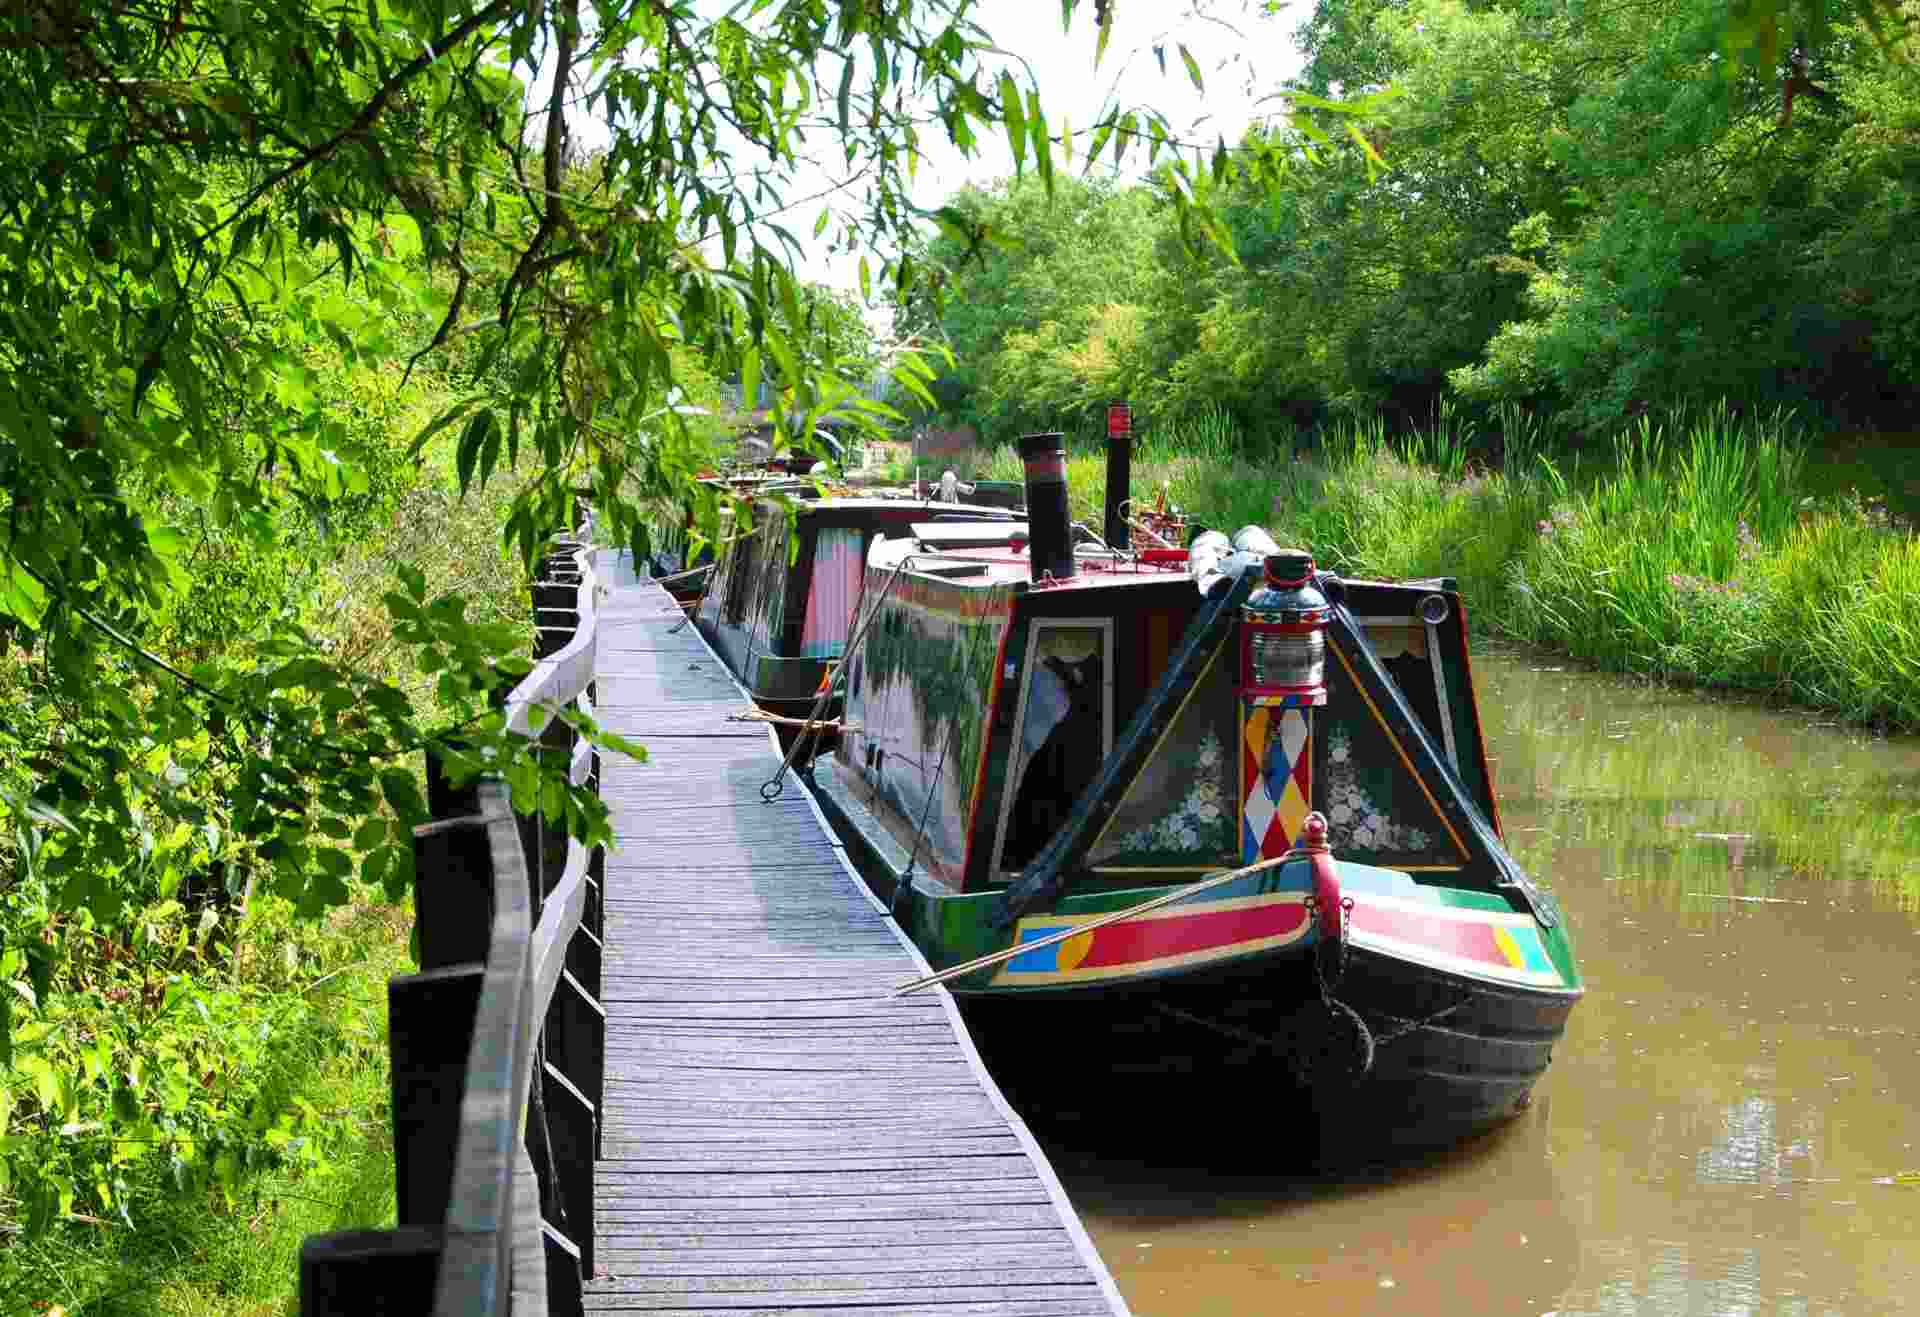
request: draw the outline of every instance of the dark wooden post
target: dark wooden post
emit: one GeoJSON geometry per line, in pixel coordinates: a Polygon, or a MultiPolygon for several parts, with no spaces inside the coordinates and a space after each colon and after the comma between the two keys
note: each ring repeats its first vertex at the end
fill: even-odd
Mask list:
{"type": "Polygon", "coordinates": [[[441,759],[429,750],[427,758],[427,799],[430,821],[416,832],[414,892],[420,963],[423,970],[485,960],[492,917],[492,869],[486,829],[479,819],[478,784],[470,782],[457,790],[450,785],[441,759]]]}
{"type": "Polygon", "coordinates": [[[432,1311],[443,1242],[441,1230],[403,1226],[394,1230],[358,1230],[311,1236],[303,1242],[299,1265],[300,1317],[415,1317],[432,1311]]]}
{"type": "Polygon", "coordinates": [[[446,1221],[473,1028],[484,977],[483,961],[391,978],[389,985],[389,1015],[391,1090],[397,1214],[401,1225],[439,1227],[446,1221]]]}

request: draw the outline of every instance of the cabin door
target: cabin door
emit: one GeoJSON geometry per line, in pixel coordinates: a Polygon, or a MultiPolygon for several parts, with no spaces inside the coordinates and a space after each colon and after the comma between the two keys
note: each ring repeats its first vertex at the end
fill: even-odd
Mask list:
{"type": "Polygon", "coordinates": [[[993,873],[1002,879],[1013,877],[1035,856],[1064,821],[1075,800],[1095,776],[1114,743],[1112,619],[1034,619],[1021,671],[1013,740],[997,832],[993,873]]]}

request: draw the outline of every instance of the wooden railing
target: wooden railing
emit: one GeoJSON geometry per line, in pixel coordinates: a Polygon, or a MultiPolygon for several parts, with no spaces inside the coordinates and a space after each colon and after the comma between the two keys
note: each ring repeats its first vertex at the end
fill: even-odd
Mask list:
{"type": "MultiPolygon", "coordinates": [[[[301,1256],[301,1310],[305,1317],[400,1313],[461,1317],[581,1313],[583,1281],[593,1270],[595,1160],[598,1154],[606,1045],[601,1003],[602,857],[535,815],[515,814],[506,784],[486,777],[455,790],[432,758],[427,773],[430,820],[415,831],[415,894],[420,972],[389,981],[389,1012],[398,1227],[308,1237],[301,1256]]],[[[591,713],[596,649],[594,576],[590,549],[560,540],[544,563],[534,593],[540,662],[507,697],[508,726],[538,743],[536,754],[566,757],[571,782],[598,785],[598,763],[591,746],[550,715],[536,733],[534,708],[552,713],[572,703],[591,713]]]]}

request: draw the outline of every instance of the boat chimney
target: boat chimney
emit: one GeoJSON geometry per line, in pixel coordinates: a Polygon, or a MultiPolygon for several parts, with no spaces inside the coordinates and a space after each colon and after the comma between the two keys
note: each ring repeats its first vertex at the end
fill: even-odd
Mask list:
{"type": "Polygon", "coordinates": [[[1030,535],[1030,571],[1036,584],[1045,574],[1062,581],[1077,574],[1072,543],[1065,466],[1065,442],[1063,433],[1053,432],[1023,436],[1017,445],[1025,467],[1025,486],[1030,535]]]}
{"type": "Polygon", "coordinates": [[[1132,536],[1126,517],[1126,505],[1129,501],[1132,446],[1132,415],[1130,405],[1123,401],[1109,403],[1107,410],[1107,456],[1104,535],[1109,548],[1124,553],[1130,549],[1132,536]]]}

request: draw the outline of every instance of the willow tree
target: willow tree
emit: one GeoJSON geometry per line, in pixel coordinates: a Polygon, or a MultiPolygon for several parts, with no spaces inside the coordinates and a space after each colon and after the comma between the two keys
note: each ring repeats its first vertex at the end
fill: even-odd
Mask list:
{"type": "MultiPolygon", "coordinates": [[[[1009,144],[1017,167],[1050,182],[1067,157],[1134,152],[1171,161],[1191,230],[1208,232],[1207,190],[1230,177],[1277,177],[1289,156],[1177,142],[1159,115],[1119,104],[1079,132],[1049,122],[1030,68],[994,46],[966,0],[867,3],[650,0],[19,0],[0,22],[0,641],[28,656],[33,692],[0,736],[0,860],[62,909],[109,924],[150,894],[135,881],[161,832],[200,831],[231,883],[249,876],[316,913],[345,899],[355,875],[402,893],[411,881],[410,826],[422,811],[406,756],[436,744],[460,773],[491,769],[583,837],[604,832],[604,811],[540,772],[486,698],[528,665],[502,630],[473,624],[459,598],[434,599],[404,562],[389,600],[395,629],[439,683],[431,712],[291,627],[264,628],[242,652],[178,653],[155,640],[209,526],[268,545],[307,524],[292,512],[349,500],[369,482],[309,347],[394,375],[453,361],[462,394],[419,438],[453,445],[462,488],[517,469],[505,541],[529,563],[586,497],[605,543],[634,540],[646,498],[691,491],[713,427],[686,404],[688,373],[773,385],[776,443],[807,445],[824,417],[871,427],[889,420],[799,276],[800,230],[857,253],[862,293],[909,290],[922,278],[904,245],[917,225],[945,223],[971,244],[987,238],[967,216],[916,211],[909,186],[928,142],[1009,144]],[[218,820],[181,796],[220,781],[218,820]]],[[[923,394],[928,367],[910,354],[894,363],[903,387],[923,394]]],[[[1111,35],[1112,0],[1096,0],[1096,47],[1111,35]]],[[[32,947],[0,950],[9,977],[32,947]]],[[[0,991],[0,1050],[13,998],[0,991]]]]}

